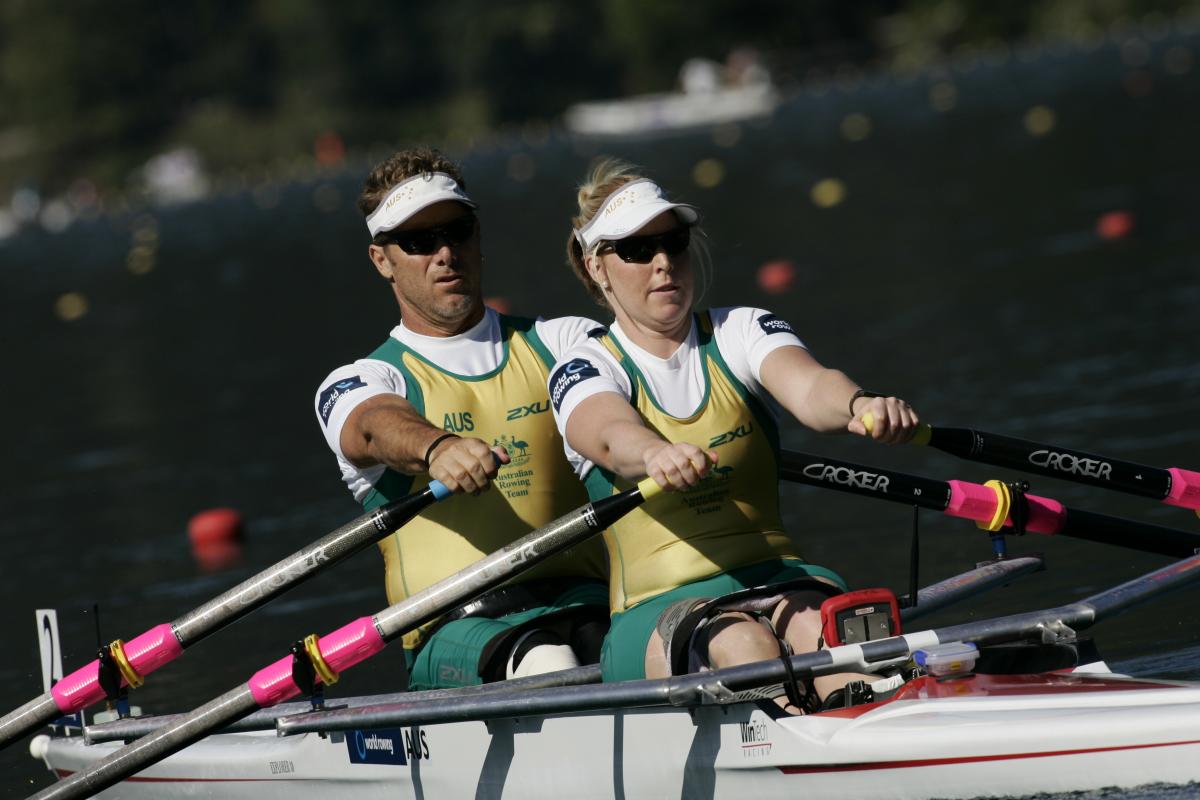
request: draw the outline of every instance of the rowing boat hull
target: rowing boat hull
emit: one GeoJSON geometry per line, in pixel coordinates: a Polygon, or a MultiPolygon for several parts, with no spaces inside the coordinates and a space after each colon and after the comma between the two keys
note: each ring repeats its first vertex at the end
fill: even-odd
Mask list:
{"type": "MultiPolygon", "coordinates": [[[[278,738],[273,732],[230,734],[209,737],[99,796],[110,798],[324,798],[344,795],[359,798],[483,797],[558,798],[720,797],[903,798],[998,796],[1200,781],[1200,684],[1158,683],[1108,675],[1048,673],[1040,675],[976,676],[941,682],[926,677],[910,683],[888,702],[810,716],[774,719],[754,703],[680,709],[646,709],[442,724],[423,727],[278,738]]],[[[116,748],[116,744],[85,746],[80,738],[40,738],[33,747],[60,776],[84,769],[116,748]]]]}

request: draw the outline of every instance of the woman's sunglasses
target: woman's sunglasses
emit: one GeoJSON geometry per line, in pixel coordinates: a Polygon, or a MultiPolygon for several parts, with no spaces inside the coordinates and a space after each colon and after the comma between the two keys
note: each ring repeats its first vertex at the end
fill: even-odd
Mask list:
{"type": "Polygon", "coordinates": [[[402,231],[389,231],[378,235],[374,243],[380,246],[395,244],[408,255],[430,255],[438,251],[440,241],[452,247],[461,245],[467,241],[475,231],[477,221],[474,213],[467,213],[445,224],[422,229],[402,231]]]}
{"type": "Polygon", "coordinates": [[[645,236],[635,236],[606,242],[596,251],[601,254],[611,251],[616,253],[623,261],[631,263],[649,263],[660,248],[669,256],[679,255],[689,247],[691,227],[687,226],[680,226],[662,234],[645,236]]]}

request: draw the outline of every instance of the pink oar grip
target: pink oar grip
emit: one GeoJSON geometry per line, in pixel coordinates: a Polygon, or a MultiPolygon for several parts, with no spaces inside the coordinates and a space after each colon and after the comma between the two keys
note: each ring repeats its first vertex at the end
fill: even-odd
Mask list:
{"type": "Polygon", "coordinates": [[[989,522],[997,513],[997,502],[996,493],[991,489],[980,484],[955,480],[948,481],[951,488],[951,495],[949,503],[944,513],[951,516],[973,520],[979,522],[989,522]]]}
{"type": "MultiPolygon", "coordinates": [[[[144,676],[178,657],[184,651],[169,623],[162,623],[123,645],[128,660],[137,673],[144,676]]],[[[73,713],[105,698],[105,693],[99,682],[99,661],[95,660],[60,680],[52,687],[51,692],[60,711],[65,714],[73,713]]],[[[122,677],[121,685],[128,685],[122,677]]]]}
{"type": "Polygon", "coordinates": [[[123,649],[130,664],[139,675],[145,676],[177,658],[183,653],[183,648],[175,635],[171,624],[165,623],[157,626],[124,644],[123,649]]]}
{"type": "Polygon", "coordinates": [[[1167,504],[1192,509],[1200,511],[1200,473],[1188,470],[1173,467],[1166,470],[1172,476],[1171,489],[1162,502],[1167,504]]]}
{"type": "MultiPolygon", "coordinates": [[[[1027,502],[1028,516],[1026,522],[1026,531],[1049,535],[1057,534],[1062,528],[1066,521],[1066,507],[1059,501],[1034,495],[1026,494],[1025,498],[1027,502]]],[[[1012,527],[1011,515],[1005,523],[1006,527],[1012,527]]]]}
{"type": "MultiPolygon", "coordinates": [[[[340,672],[362,661],[383,649],[386,643],[379,634],[371,617],[363,617],[321,638],[318,643],[322,656],[329,667],[335,672],[340,672]]],[[[251,693],[259,707],[267,708],[301,693],[292,679],[292,665],[293,657],[289,655],[256,673],[248,683],[251,693]]]]}
{"type": "Polygon", "coordinates": [[[352,667],[383,649],[386,643],[377,631],[372,617],[363,617],[321,638],[319,644],[322,655],[329,667],[336,672],[352,667]]]}
{"type": "MultiPolygon", "coordinates": [[[[969,482],[950,480],[951,496],[949,504],[944,513],[948,515],[983,522],[990,522],[997,513],[997,495],[990,487],[969,482]]],[[[1065,507],[1056,500],[1027,494],[1028,517],[1026,523],[1026,530],[1037,533],[1056,534],[1065,523],[1065,507]]],[[[1012,527],[1011,512],[1004,525],[1012,527]]]]}
{"type": "Polygon", "coordinates": [[[248,683],[252,695],[259,708],[267,708],[299,694],[300,690],[292,680],[292,665],[293,657],[289,655],[255,673],[248,683]]]}

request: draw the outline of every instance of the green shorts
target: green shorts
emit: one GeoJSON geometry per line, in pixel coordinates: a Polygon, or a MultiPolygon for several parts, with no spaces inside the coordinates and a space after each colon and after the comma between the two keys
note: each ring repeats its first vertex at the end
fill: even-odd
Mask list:
{"type": "Polygon", "coordinates": [[[563,591],[548,604],[494,618],[468,617],[448,622],[438,628],[415,653],[406,650],[405,655],[409,670],[409,687],[412,691],[483,684],[479,671],[480,660],[492,640],[538,618],[585,606],[598,606],[608,611],[608,590],[606,584],[582,579],[579,584],[563,591]]]}
{"type": "Polygon", "coordinates": [[[691,598],[715,598],[746,589],[807,577],[822,577],[831,580],[844,590],[848,589],[844,580],[830,569],[796,560],[765,561],[678,587],[646,600],[626,611],[613,614],[609,631],[604,641],[601,658],[603,681],[635,680],[645,678],[645,655],[650,638],[663,611],[675,601],[691,598]]]}

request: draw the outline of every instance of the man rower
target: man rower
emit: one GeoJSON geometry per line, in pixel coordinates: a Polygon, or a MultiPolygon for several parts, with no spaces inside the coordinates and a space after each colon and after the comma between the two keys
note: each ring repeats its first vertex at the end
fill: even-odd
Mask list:
{"type": "MultiPolygon", "coordinates": [[[[459,167],[433,148],[413,148],[395,154],[372,169],[357,203],[372,236],[367,256],[394,293],[402,317],[386,341],[367,357],[333,370],[317,392],[315,413],[352,494],[369,510],[417,490],[436,478],[453,491],[479,496],[434,505],[381,542],[389,603],[396,603],[587,502],[587,494],[566,462],[545,387],[551,364],[599,324],[582,317],[535,320],[503,315],[483,305],[480,224],[459,167]]],[[[608,622],[605,559],[601,542],[593,541],[568,551],[403,638],[412,689],[461,686],[595,663],[608,622]]]]}

